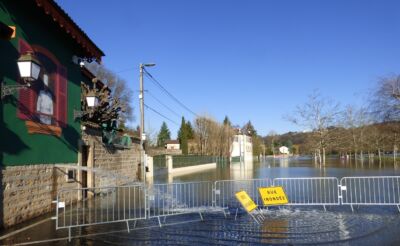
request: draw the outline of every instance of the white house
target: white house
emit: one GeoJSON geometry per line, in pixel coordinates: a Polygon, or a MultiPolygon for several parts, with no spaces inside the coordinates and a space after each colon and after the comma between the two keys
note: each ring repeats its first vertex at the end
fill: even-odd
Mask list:
{"type": "Polygon", "coordinates": [[[244,161],[244,162],[253,160],[253,152],[252,139],[251,137],[244,134],[238,133],[240,134],[235,135],[233,140],[231,154],[231,158],[232,162],[239,161],[244,161]]]}
{"type": "Polygon", "coordinates": [[[179,150],[180,148],[180,144],[178,140],[169,140],[165,142],[165,145],[166,149],[172,149],[179,150]]]}
{"type": "Polygon", "coordinates": [[[282,154],[288,155],[289,153],[289,148],[285,146],[281,146],[279,149],[279,152],[282,154]]]}

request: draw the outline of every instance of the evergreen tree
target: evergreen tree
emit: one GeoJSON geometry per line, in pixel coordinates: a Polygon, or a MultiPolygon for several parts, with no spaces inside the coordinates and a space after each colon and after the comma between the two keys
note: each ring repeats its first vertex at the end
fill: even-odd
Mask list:
{"type": "Polygon", "coordinates": [[[161,126],[161,128],[157,138],[157,146],[160,147],[164,147],[166,141],[171,139],[170,134],[170,130],[168,128],[166,123],[164,121],[161,126]]]}
{"type": "Polygon", "coordinates": [[[244,134],[254,137],[252,136],[257,136],[257,132],[251,122],[252,121],[249,121],[243,126],[242,131],[244,134]]]}
{"type": "Polygon", "coordinates": [[[187,121],[186,125],[187,131],[187,135],[188,139],[194,139],[194,131],[190,121],[187,121]]]}
{"type": "Polygon", "coordinates": [[[184,117],[182,117],[181,126],[178,132],[178,139],[180,143],[181,151],[182,149],[182,154],[187,155],[188,153],[188,128],[185,120],[184,117]]]}
{"type": "Polygon", "coordinates": [[[231,123],[228,117],[229,116],[225,116],[224,121],[223,119],[223,124],[226,126],[231,126],[231,123]]]}

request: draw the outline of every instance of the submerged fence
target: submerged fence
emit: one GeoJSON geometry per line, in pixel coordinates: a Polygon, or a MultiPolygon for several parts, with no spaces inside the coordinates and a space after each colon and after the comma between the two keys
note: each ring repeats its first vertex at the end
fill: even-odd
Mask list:
{"type": "Polygon", "coordinates": [[[353,205],[396,205],[400,212],[400,176],[372,176],[370,177],[343,177],[340,181],[334,177],[315,177],[236,180],[221,180],[213,182],[195,182],[145,185],[141,184],[122,186],[91,188],[62,190],[58,192],[56,204],[56,229],[68,228],[71,238],[71,228],[85,226],[121,222],[125,222],[128,232],[130,227],[129,222],[142,220],[156,218],[158,219],[159,226],[162,226],[160,218],[191,213],[198,213],[203,220],[202,213],[221,211],[232,208],[237,209],[241,207],[234,194],[242,190],[246,191],[259,207],[263,206],[258,189],[259,187],[282,186],[288,198],[288,205],[323,205],[350,205],[353,210],[353,205]]]}

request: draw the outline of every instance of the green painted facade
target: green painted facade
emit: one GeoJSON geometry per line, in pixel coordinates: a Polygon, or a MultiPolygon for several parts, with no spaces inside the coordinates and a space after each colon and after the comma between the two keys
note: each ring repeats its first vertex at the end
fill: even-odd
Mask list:
{"type": "Polygon", "coordinates": [[[82,74],[79,66],[71,62],[72,56],[79,53],[80,46],[47,15],[31,1],[24,1],[25,6],[21,6],[21,1],[6,0],[0,2],[0,21],[11,26],[16,26],[16,37],[9,40],[0,40],[0,81],[4,80],[6,85],[16,84],[19,74],[16,61],[19,57],[18,43],[20,38],[32,45],[38,45],[43,47],[53,54],[57,59],[67,70],[67,126],[63,128],[61,137],[45,134],[29,134],[25,122],[17,117],[18,97],[19,92],[2,100],[0,110],[0,165],[5,166],[36,164],[48,164],[77,163],[78,151],[78,142],[81,137],[80,122],[73,119],[73,109],[80,110],[80,82],[87,79],[82,74]]]}

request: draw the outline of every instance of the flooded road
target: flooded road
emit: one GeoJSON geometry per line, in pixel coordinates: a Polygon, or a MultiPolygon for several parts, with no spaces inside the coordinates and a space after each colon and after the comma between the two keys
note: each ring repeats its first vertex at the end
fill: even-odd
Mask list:
{"type": "MultiPolygon", "coordinates": [[[[165,224],[175,224],[159,228],[156,220],[138,221],[136,229],[133,229],[133,221],[131,232],[127,233],[125,225],[121,223],[86,227],[74,229],[72,242],[68,244],[67,238],[68,234],[67,230],[55,230],[54,221],[48,220],[36,226],[1,241],[2,244],[10,244],[27,243],[36,241],[44,245],[261,245],[265,244],[282,245],[306,245],[310,244],[333,245],[400,245],[400,214],[395,206],[365,206],[355,207],[355,212],[351,211],[350,206],[342,205],[340,206],[327,206],[327,212],[320,206],[297,206],[285,207],[280,209],[276,208],[264,211],[266,218],[262,225],[258,225],[245,213],[239,213],[237,220],[231,215],[225,218],[222,213],[204,214],[204,221],[199,221],[199,214],[173,216],[165,220],[165,224]],[[183,223],[190,220],[194,222],[183,223]]],[[[300,158],[296,159],[267,159],[261,162],[247,163],[219,164],[217,169],[188,175],[172,177],[161,173],[148,182],[153,183],[203,181],[213,181],[218,180],[292,177],[324,177],[367,176],[400,175],[400,170],[390,163],[375,164],[366,162],[362,163],[348,163],[335,159],[329,159],[325,167],[315,166],[311,159],[300,158]]]]}

